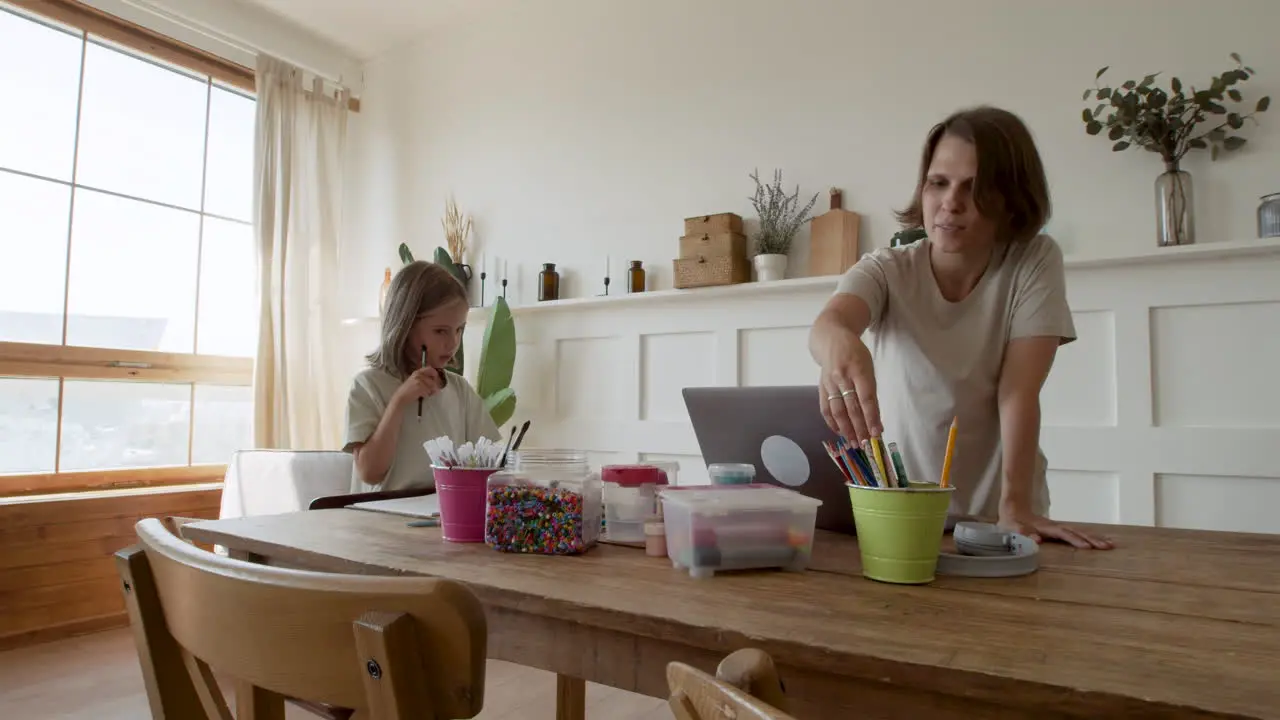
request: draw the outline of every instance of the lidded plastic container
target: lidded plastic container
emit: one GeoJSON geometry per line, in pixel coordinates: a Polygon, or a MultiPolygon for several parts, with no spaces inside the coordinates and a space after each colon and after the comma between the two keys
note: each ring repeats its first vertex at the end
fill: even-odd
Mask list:
{"type": "Polygon", "coordinates": [[[687,568],[694,578],[711,577],[716,571],[766,568],[781,568],[799,572],[807,568],[811,553],[817,510],[823,502],[791,490],[770,485],[750,484],[745,485],[666,488],[659,492],[663,507],[668,556],[675,568],[687,568]]]}
{"type": "Polygon", "coordinates": [[[756,472],[755,465],[748,463],[712,463],[706,468],[713,485],[749,484],[753,482],[756,472]]]}
{"type": "Polygon", "coordinates": [[[565,555],[584,552],[598,542],[602,521],[602,489],[599,474],[591,471],[584,451],[557,449],[528,449],[510,453],[508,467],[491,475],[487,482],[485,530],[485,542],[494,549],[505,552],[565,555]]]}
{"type": "Polygon", "coordinates": [[[604,530],[606,539],[615,542],[645,543],[644,524],[661,516],[657,493],[659,488],[667,484],[667,475],[662,469],[653,465],[641,464],[637,465],[609,465],[602,468],[601,472],[604,494],[604,530]]]}
{"type": "Polygon", "coordinates": [[[665,472],[666,478],[666,485],[673,486],[679,485],[678,477],[680,468],[679,462],[672,461],[646,460],[644,464],[657,467],[665,472]]]}

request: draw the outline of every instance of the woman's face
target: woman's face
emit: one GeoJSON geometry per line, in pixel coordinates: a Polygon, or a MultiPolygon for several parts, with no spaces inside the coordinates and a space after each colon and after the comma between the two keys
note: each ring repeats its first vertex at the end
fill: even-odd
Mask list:
{"type": "Polygon", "coordinates": [[[986,250],[995,242],[996,223],[980,214],[973,201],[973,188],[978,169],[978,158],[973,143],[945,134],[935,148],[922,191],[922,205],[924,225],[930,240],[944,252],[966,254],[986,250]]]}
{"type": "Polygon", "coordinates": [[[427,348],[427,361],[430,366],[437,368],[444,368],[454,356],[461,342],[467,319],[469,308],[463,300],[454,300],[449,303],[418,317],[410,331],[405,352],[409,357],[411,367],[418,367],[421,362],[421,349],[424,344],[427,348]]]}

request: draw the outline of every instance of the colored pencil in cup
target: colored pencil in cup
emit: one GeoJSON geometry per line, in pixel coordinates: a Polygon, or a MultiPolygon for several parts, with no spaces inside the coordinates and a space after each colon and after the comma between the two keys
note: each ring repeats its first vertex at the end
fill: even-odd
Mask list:
{"type": "Polygon", "coordinates": [[[847,469],[848,473],[853,481],[859,485],[867,485],[867,480],[860,472],[849,453],[849,447],[843,439],[834,445],[833,449],[836,453],[837,460],[842,467],[847,469]]]}
{"type": "Polygon", "coordinates": [[[888,448],[891,458],[900,486],[905,488],[910,486],[907,472],[896,442],[889,442],[888,448]]]}
{"type": "Polygon", "coordinates": [[[842,462],[829,442],[824,440],[822,443],[825,451],[841,471],[841,473],[845,476],[847,481],[855,483],[857,482],[849,473],[842,462]]]}
{"type": "Polygon", "coordinates": [[[874,468],[877,473],[877,478],[883,487],[891,487],[890,477],[885,465],[882,451],[881,450],[879,438],[872,438],[869,443],[874,459],[874,468]]]}
{"type": "Polygon", "coordinates": [[[953,457],[958,421],[958,417],[954,417],[950,426],[940,481],[940,487],[949,487],[949,475],[953,457]]]}
{"type": "Polygon", "coordinates": [[[892,457],[887,445],[879,437],[872,440],[876,445],[883,458],[887,479],[891,487],[907,487],[899,479],[892,457]]]}
{"type": "MultiPolygon", "coordinates": [[[[863,452],[859,449],[854,448],[851,453],[859,468],[866,478],[871,479],[875,477],[871,465],[863,452]]],[[[870,486],[875,486],[875,483],[870,480],[866,483],[870,486]]]]}

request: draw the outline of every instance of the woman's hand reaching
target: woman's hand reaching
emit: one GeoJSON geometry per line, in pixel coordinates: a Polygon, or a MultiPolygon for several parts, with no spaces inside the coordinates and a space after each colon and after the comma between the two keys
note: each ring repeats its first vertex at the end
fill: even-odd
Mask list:
{"type": "Polygon", "coordinates": [[[827,347],[828,351],[821,364],[820,393],[819,401],[821,412],[829,428],[850,441],[859,443],[872,437],[880,436],[882,428],[876,391],[876,383],[871,353],[859,337],[851,332],[846,331],[838,337],[832,337],[827,347]]]}

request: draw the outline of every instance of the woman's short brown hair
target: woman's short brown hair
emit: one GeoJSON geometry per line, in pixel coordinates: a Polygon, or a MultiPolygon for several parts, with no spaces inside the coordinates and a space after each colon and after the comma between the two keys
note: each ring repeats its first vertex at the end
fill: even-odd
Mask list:
{"type": "Polygon", "coordinates": [[[904,229],[923,227],[922,192],[937,145],[943,137],[948,135],[973,143],[979,164],[974,185],[974,202],[980,214],[997,222],[1002,237],[1015,241],[1029,240],[1041,231],[1051,214],[1051,202],[1046,174],[1033,137],[1024,122],[1012,112],[989,106],[979,106],[958,111],[931,129],[925,142],[914,196],[907,209],[894,213],[904,229]]]}
{"type": "Polygon", "coordinates": [[[381,369],[396,377],[405,378],[418,366],[409,362],[405,354],[405,346],[413,326],[419,317],[455,301],[468,302],[466,289],[443,265],[419,260],[403,266],[394,276],[387,293],[385,310],[382,317],[379,347],[365,357],[371,366],[381,369]]]}

